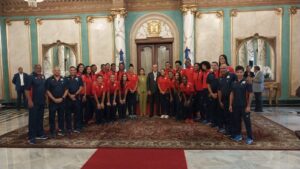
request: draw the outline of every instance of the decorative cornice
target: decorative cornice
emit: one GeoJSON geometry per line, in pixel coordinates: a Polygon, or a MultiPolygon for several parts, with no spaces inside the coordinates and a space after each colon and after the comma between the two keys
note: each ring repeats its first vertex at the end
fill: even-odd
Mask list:
{"type": "Polygon", "coordinates": [[[289,11],[291,15],[293,15],[297,14],[297,10],[300,8],[294,6],[290,8],[289,11]]]}
{"type": "Polygon", "coordinates": [[[194,14],[197,12],[197,5],[183,5],[180,7],[180,11],[181,10],[183,14],[185,14],[189,11],[194,14]]]}
{"type": "Polygon", "coordinates": [[[106,12],[110,12],[112,8],[125,8],[129,11],[161,10],[177,10],[183,7],[183,11],[190,10],[184,7],[184,5],[189,6],[194,6],[194,8],[209,8],[226,7],[230,7],[235,8],[245,6],[256,6],[279,5],[292,5],[299,4],[300,2],[299,0],[229,0],[186,0],[54,0],[47,0],[40,2],[36,8],[30,7],[28,5],[24,0],[2,0],[0,5],[2,16],[29,16],[51,15],[66,14],[91,13],[106,12]],[[184,4],[182,7],[180,4],[184,4]]]}
{"type": "Polygon", "coordinates": [[[126,17],[127,16],[127,12],[125,8],[112,8],[111,11],[111,15],[114,19],[117,15],[123,16],[121,17],[126,17]]]}
{"type": "Polygon", "coordinates": [[[224,12],[221,10],[219,11],[215,11],[207,12],[203,12],[203,13],[199,11],[196,12],[196,16],[197,18],[201,18],[202,14],[216,14],[217,19],[218,18],[222,18],[224,16],[224,12]]]}

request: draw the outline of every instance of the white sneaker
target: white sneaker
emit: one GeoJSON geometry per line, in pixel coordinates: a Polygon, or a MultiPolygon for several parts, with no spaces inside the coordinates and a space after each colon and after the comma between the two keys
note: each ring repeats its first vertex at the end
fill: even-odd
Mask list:
{"type": "Polygon", "coordinates": [[[164,115],[161,115],[160,118],[163,119],[164,117],[164,115]]]}
{"type": "Polygon", "coordinates": [[[170,117],[167,115],[165,115],[165,118],[168,119],[170,117]]]}

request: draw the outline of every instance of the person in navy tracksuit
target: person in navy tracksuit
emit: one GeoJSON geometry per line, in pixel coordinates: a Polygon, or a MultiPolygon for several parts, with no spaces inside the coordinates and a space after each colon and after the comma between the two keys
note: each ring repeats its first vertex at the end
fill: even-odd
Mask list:
{"type": "Polygon", "coordinates": [[[26,100],[25,92],[26,80],[28,78],[28,74],[24,73],[22,67],[19,67],[18,69],[18,73],[15,74],[12,80],[12,82],[15,86],[15,88],[17,95],[17,104],[16,106],[17,110],[20,110],[22,99],[23,101],[23,107],[25,108],[27,107],[26,100]]]}

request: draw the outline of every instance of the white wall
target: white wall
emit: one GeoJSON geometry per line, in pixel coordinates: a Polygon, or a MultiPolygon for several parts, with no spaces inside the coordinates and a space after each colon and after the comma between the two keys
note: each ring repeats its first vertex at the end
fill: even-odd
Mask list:
{"type": "Polygon", "coordinates": [[[300,85],[300,41],[299,31],[300,29],[300,9],[298,9],[296,14],[291,15],[291,35],[290,39],[291,41],[290,62],[290,69],[289,67],[290,73],[290,95],[295,96],[295,92],[296,90],[300,85]]]}
{"type": "Polygon", "coordinates": [[[211,12],[209,13],[202,13],[201,12],[200,17],[196,17],[196,25],[195,29],[196,39],[196,44],[195,48],[196,54],[195,59],[196,57],[196,62],[200,62],[205,60],[210,62],[214,61],[218,61],[218,59],[219,55],[223,54],[223,16],[217,16],[217,12],[211,12]]]}
{"type": "Polygon", "coordinates": [[[88,33],[89,53],[89,60],[90,64],[96,64],[99,68],[101,64],[110,63],[114,62],[114,39],[113,30],[114,32],[113,26],[113,22],[108,20],[107,17],[96,17],[98,18],[93,18],[92,22],[88,22],[88,33]]]}
{"type": "Polygon", "coordinates": [[[11,25],[7,24],[6,26],[7,32],[7,46],[8,62],[9,84],[10,93],[10,97],[14,99],[16,96],[15,88],[11,81],[14,75],[18,70],[19,66],[23,67],[24,72],[29,73],[31,72],[32,68],[31,49],[30,26],[24,24],[24,21],[11,21],[11,25]]]}

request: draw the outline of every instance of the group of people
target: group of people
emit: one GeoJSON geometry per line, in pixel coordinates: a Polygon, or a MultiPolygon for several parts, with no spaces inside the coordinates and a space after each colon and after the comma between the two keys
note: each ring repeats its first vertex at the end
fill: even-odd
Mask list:
{"type": "MultiPolygon", "coordinates": [[[[42,73],[42,69],[40,65],[34,65],[34,72],[25,79],[24,85],[26,97],[28,101],[29,115],[29,128],[28,143],[35,144],[37,139],[48,139],[45,133],[43,125],[45,105],[48,99],[49,115],[50,137],[54,138],[68,134],[81,132],[83,128],[94,122],[99,125],[111,123],[117,120],[122,121],[137,118],[137,107],[140,116],[159,117],[163,119],[171,118],[188,123],[195,123],[199,122],[210,126],[217,129],[217,131],[227,136],[236,141],[241,141],[243,137],[241,133],[241,120],[243,119],[247,130],[246,143],[251,145],[253,141],[251,127],[250,112],[253,78],[250,74],[245,72],[243,66],[238,66],[234,69],[228,64],[226,55],[221,55],[218,62],[211,62],[205,61],[192,65],[190,59],[185,59],[185,64],[184,69],[181,61],[176,61],[174,70],[170,63],[166,62],[164,68],[158,70],[158,65],[154,64],[152,67],[152,71],[147,74],[142,67],[136,75],[134,65],[130,64],[126,72],[124,63],[119,63],[117,72],[117,67],[115,63],[101,65],[101,69],[98,73],[96,65],[86,66],[79,63],[77,67],[71,66],[69,70],[70,75],[66,77],[61,76],[59,67],[53,68],[53,75],[46,79],[42,73]],[[58,119],[58,129],[56,126],[56,115],[58,119]]],[[[262,111],[260,95],[257,95],[258,103],[257,111],[262,111]]],[[[259,71],[259,67],[255,65],[255,72],[259,71]]]]}

